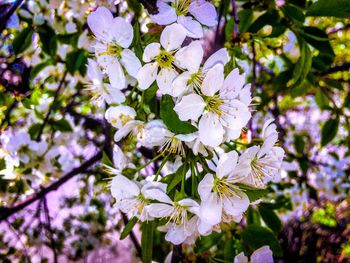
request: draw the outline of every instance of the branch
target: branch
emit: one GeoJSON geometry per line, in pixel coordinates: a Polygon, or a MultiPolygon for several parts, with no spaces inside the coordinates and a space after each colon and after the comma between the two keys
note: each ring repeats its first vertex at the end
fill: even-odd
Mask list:
{"type": "Polygon", "coordinates": [[[58,263],[58,257],[56,249],[56,245],[55,243],[53,231],[51,226],[51,222],[49,210],[47,203],[47,200],[46,195],[43,199],[44,210],[46,223],[46,228],[49,235],[50,240],[51,244],[51,248],[53,252],[54,258],[54,263],[58,263]]]}
{"type": "Polygon", "coordinates": [[[174,245],[173,248],[173,252],[171,260],[171,263],[175,263],[182,262],[183,257],[182,254],[182,245],[174,245]]]}
{"type": "Polygon", "coordinates": [[[0,32],[2,32],[2,30],[6,28],[7,23],[10,18],[19,6],[22,4],[23,0],[16,0],[14,3],[14,4],[7,13],[6,13],[2,16],[0,16],[0,32]]]}
{"type": "Polygon", "coordinates": [[[159,13],[158,8],[156,4],[156,0],[140,0],[141,3],[150,15],[154,15],[159,13]]]}
{"type": "Polygon", "coordinates": [[[85,172],[88,168],[94,164],[99,160],[102,158],[102,153],[100,150],[98,153],[88,160],[81,165],[81,166],[74,169],[46,188],[43,189],[39,192],[33,195],[27,199],[20,203],[12,207],[0,207],[0,222],[6,219],[12,215],[28,206],[44,197],[49,193],[56,190],[62,185],[72,178],[76,175],[85,172]]]}
{"type": "Polygon", "coordinates": [[[233,39],[234,41],[238,40],[239,36],[239,29],[238,24],[239,26],[239,20],[237,12],[237,8],[235,0],[232,0],[232,9],[234,21],[234,28],[233,39]]]}
{"type": "Polygon", "coordinates": [[[41,140],[41,136],[43,132],[44,128],[48,121],[51,113],[53,109],[55,103],[59,95],[60,91],[63,86],[63,84],[67,75],[67,71],[65,71],[56,91],[54,97],[52,104],[51,104],[43,122],[41,126],[40,125],[40,129],[36,139],[36,141],[40,141],[41,140]]]}
{"type": "Polygon", "coordinates": [[[333,73],[340,71],[348,71],[350,68],[350,63],[345,63],[341,65],[337,65],[333,67],[332,67],[325,71],[319,74],[322,76],[333,73]]]}

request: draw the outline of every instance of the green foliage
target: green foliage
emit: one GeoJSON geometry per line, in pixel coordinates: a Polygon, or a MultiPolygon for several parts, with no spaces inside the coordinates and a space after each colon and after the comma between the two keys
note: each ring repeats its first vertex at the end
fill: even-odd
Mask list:
{"type": "Polygon", "coordinates": [[[153,237],[155,229],[155,222],[153,221],[147,221],[142,224],[141,249],[142,247],[142,261],[145,263],[150,263],[152,262],[153,244],[153,237]]]}
{"type": "Polygon", "coordinates": [[[273,233],[267,228],[265,228],[261,226],[252,224],[253,225],[249,225],[242,231],[241,236],[244,245],[248,247],[251,251],[253,251],[263,246],[268,245],[273,252],[274,257],[280,257],[284,254],[283,253],[282,249],[277,239],[273,233]]]}
{"type": "Polygon", "coordinates": [[[309,7],[307,11],[307,15],[310,16],[330,16],[342,18],[349,18],[350,16],[350,5],[348,0],[318,0],[309,7]]]}
{"type": "Polygon", "coordinates": [[[169,95],[163,95],[161,99],[160,106],[160,116],[170,131],[174,132],[176,134],[188,134],[197,131],[197,129],[192,125],[187,122],[184,122],[180,120],[177,114],[174,110],[174,103],[171,96],[169,95]]]}
{"type": "Polygon", "coordinates": [[[28,27],[19,32],[13,41],[13,45],[12,46],[15,53],[15,54],[19,54],[25,51],[32,43],[32,37],[34,32],[33,31],[31,27],[28,27]]]}
{"type": "Polygon", "coordinates": [[[134,217],[129,220],[129,221],[125,226],[125,227],[121,233],[120,238],[120,240],[122,240],[126,238],[132,230],[134,226],[135,226],[138,221],[138,218],[136,217],[134,217]]]}
{"type": "Polygon", "coordinates": [[[336,118],[332,118],[326,121],[323,126],[322,128],[321,135],[322,136],[321,141],[321,146],[324,146],[331,142],[337,134],[339,125],[339,119],[337,116],[336,118]]]}

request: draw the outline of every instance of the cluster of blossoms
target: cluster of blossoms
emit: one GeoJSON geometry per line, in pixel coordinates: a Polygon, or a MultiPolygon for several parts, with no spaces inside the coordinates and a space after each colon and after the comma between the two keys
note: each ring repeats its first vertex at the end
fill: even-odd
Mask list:
{"type": "Polygon", "coordinates": [[[184,46],[186,38],[201,38],[203,34],[202,24],[206,26],[216,25],[216,14],[214,6],[206,1],[177,1],[158,1],[159,14],[150,17],[153,21],[161,25],[167,25],[161,33],[159,42],[150,43],[144,49],[141,62],[133,50],[133,26],[122,17],[114,17],[107,8],[100,7],[88,16],[88,24],[96,39],[94,46],[96,60],[90,59],[88,65],[89,88],[100,102],[106,102],[109,106],[105,114],[107,121],[116,129],[114,155],[114,167],[108,167],[109,171],[116,176],[111,181],[111,192],[116,201],[116,206],[122,211],[142,221],[165,219],[165,224],[158,229],[166,232],[166,239],[174,244],[193,243],[199,235],[205,236],[214,231],[220,231],[221,222],[239,222],[251,203],[245,189],[265,189],[269,181],[279,181],[279,172],[284,154],[283,149],[275,145],[278,139],[276,127],[271,118],[264,124],[261,137],[262,145],[249,147],[243,150],[235,144],[251,117],[251,101],[250,85],[245,83],[245,76],[236,68],[225,74],[230,58],[226,48],[218,50],[203,63],[204,52],[200,40],[195,40],[184,46]],[[140,169],[130,164],[130,157],[123,153],[124,140],[133,140],[136,148],[145,147],[151,149],[158,149],[159,154],[140,169]],[[168,104],[174,103],[174,107],[158,115],[152,112],[141,118],[139,112],[143,105],[142,97],[138,95],[154,87],[157,89],[156,97],[168,104]],[[163,156],[163,161],[154,176],[142,174],[140,170],[163,156]],[[178,132],[171,127],[171,123],[176,117],[178,126],[185,125],[188,129],[184,132],[178,132]],[[136,172],[126,176],[125,170],[136,172]],[[187,186],[192,187],[192,191],[186,190],[187,186]],[[165,115],[171,114],[170,120],[165,115]]]}

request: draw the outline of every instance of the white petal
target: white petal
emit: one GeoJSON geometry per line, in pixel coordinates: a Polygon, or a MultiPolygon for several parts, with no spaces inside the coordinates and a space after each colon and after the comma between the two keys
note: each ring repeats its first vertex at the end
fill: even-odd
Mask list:
{"type": "Polygon", "coordinates": [[[250,203],[248,197],[244,192],[237,190],[236,193],[238,196],[238,197],[234,195],[233,196],[229,198],[225,198],[223,201],[223,206],[225,211],[228,215],[237,216],[241,215],[243,213],[248,209],[250,203]]]}
{"type": "Polygon", "coordinates": [[[203,71],[206,71],[213,67],[216,64],[220,63],[224,65],[230,60],[230,58],[226,48],[221,48],[223,49],[218,50],[207,59],[203,67],[203,71]]]}
{"type": "Polygon", "coordinates": [[[108,65],[106,69],[106,73],[108,76],[112,87],[120,90],[124,89],[126,86],[126,81],[124,73],[122,68],[120,64],[116,59],[114,62],[114,63],[108,65]]]}
{"type": "Polygon", "coordinates": [[[221,90],[220,89],[220,94],[225,94],[224,98],[232,99],[236,98],[241,91],[242,88],[245,83],[245,74],[239,74],[239,69],[237,68],[233,70],[232,70],[228,76],[226,78],[223,84],[223,86],[221,90]]]}
{"type": "Polygon", "coordinates": [[[94,85],[102,85],[103,75],[96,61],[92,60],[93,59],[88,59],[87,73],[87,77],[91,80],[94,85]]]}
{"type": "Polygon", "coordinates": [[[277,141],[278,140],[278,136],[277,132],[271,134],[266,138],[265,138],[264,142],[261,148],[261,149],[258,154],[258,158],[259,158],[266,154],[270,151],[277,141]]]}
{"type": "Polygon", "coordinates": [[[154,15],[150,15],[151,20],[155,23],[159,25],[167,25],[172,23],[176,21],[177,17],[175,9],[166,3],[160,0],[157,1],[158,14],[154,15]]]}
{"type": "Polygon", "coordinates": [[[251,256],[251,263],[258,263],[262,262],[267,263],[272,263],[274,262],[273,257],[272,251],[270,250],[269,246],[264,246],[253,252],[253,253],[251,256]]]}
{"type": "Polygon", "coordinates": [[[226,139],[227,141],[234,140],[240,137],[242,129],[241,131],[240,127],[239,129],[232,129],[226,128],[226,139]]]}
{"type": "Polygon", "coordinates": [[[121,59],[120,61],[130,76],[136,78],[137,74],[141,67],[141,63],[137,57],[136,57],[135,53],[128,49],[124,49],[121,53],[121,59]]]}
{"type": "Polygon", "coordinates": [[[142,188],[142,192],[146,199],[156,200],[160,202],[171,204],[173,203],[171,199],[164,193],[166,192],[164,192],[159,189],[153,188],[154,189],[149,189],[143,190],[142,188]]]}
{"type": "Polygon", "coordinates": [[[178,245],[184,242],[187,236],[185,232],[185,229],[183,225],[179,225],[173,224],[168,231],[165,237],[166,240],[174,244],[174,245],[178,245]]]}
{"type": "Polygon", "coordinates": [[[213,113],[207,113],[202,116],[202,117],[199,122],[198,128],[199,130],[199,135],[201,142],[205,145],[213,147],[216,147],[222,143],[224,133],[224,129],[220,123],[217,115],[213,113]]]}
{"type": "Polygon", "coordinates": [[[235,263],[248,263],[248,259],[244,254],[244,252],[241,252],[241,253],[236,256],[235,255],[234,262],[235,263]]]}
{"type": "Polygon", "coordinates": [[[206,201],[210,196],[214,183],[214,178],[212,174],[206,174],[204,178],[202,179],[198,185],[198,191],[200,198],[202,202],[206,202],[206,201]]]}
{"type": "Polygon", "coordinates": [[[117,199],[117,201],[125,198],[129,198],[134,197],[139,195],[140,191],[139,187],[132,181],[127,178],[126,177],[121,175],[117,175],[112,179],[111,188],[111,193],[113,197],[117,199]]]}
{"type": "Polygon", "coordinates": [[[180,120],[185,121],[190,119],[193,120],[197,120],[201,115],[203,112],[205,105],[205,103],[201,96],[200,96],[196,94],[191,94],[183,97],[180,102],[176,104],[174,108],[175,112],[179,115],[180,120]]]}
{"type": "Polygon", "coordinates": [[[163,48],[167,51],[171,51],[180,47],[186,37],[186,31],[182,25],[175,23],[171,25],[166,27],[165,28],[162,32],[160,39],[160,42],[163,48]]]}
{"type": "Polygon", "coordinates": [[[113,21],[113,16],[109,9],[108,9],[104,7],[99,7],[96,11],[91,13],[88,17],[87,20],[89,27],[96,37],[100,40],[104,40],[107,41],[112,39],[109,35],[109,30],[113,21]]]}
{"type": "Polygon", "coordinates": [[[189,11],[200,23],[210,27],[215,26],[217,23],[216,17],[217,18],[216,10],[213,4],[205,0],[195,0],[197,1],[192,1],[188,9],[189,11]]]}
{"type": "Polygon", "coordinates": [[[224,81],[224,66],[221,64],[217,64],[209,70],[206,75],[203,81],[201,89],[204,95],[208,96],[212,96],[221,88],[224,81]]]}
{"type": "Polygon", "coordinates": [[[139,84],[138,86],[140,90],[144,90],[150,87],[152,83],[156,80],[158,68],[158,64],[155,62],[153,63],[149,63],[140,68],[139,72],[137,74],[137,79],[139,84]]]}
{"type": "Polygon", "coordinates": [[[132,41],[133,37],[133,29],[131,24],[122,18],[120,17],[115,17],[113,20],[110,30],[113,37],[118,44],[120,46],[124,48],[128,48],[130,45],[132,41]]]}
{"type": "Polygon", "coordinates": [[[188,16],[187,17],[183,16],[179,16],[177,20],[178,23],[184,26],[184,27],[187,31],[187,33],[188,37],[195,38],[202,38],[203,36],[203,29],[200,23],[197,21],[188,16]]]}
{"type": "Polygon", "coordinates": [[[213,226],[221,222],[222,212],[222,202],[221,200],[216,193],[212,193],[209,197],[206,202],[201,202],[200,211],[200,219],[204,221],[206,223],[213,225],[213,226]]]}
{"type": "Polygon", "coordinates": [[[149,43],[145,48],[143,55],[143,61],[147,63],[153,60],[160,52],[160,44],[158,43],[149,43]]]}
{"type": "Polygon", "coordinates": [[[138,125],[139,125],[139,121],[130,121],[126,124],[116,132],[114,136],[114,140],[115,142],[119,142],[120,140],[126,136],[138,125]]]}
{"type": "Polygon", "coordinates": [[[244,86],[244,87],[239,94],[239,99],[240,101],[248,106],[250,105],[252,101],[251,92],[251,84],[248,84],[244,86]]]}
{"type": "Polygon", "coordinates": [[[187,84],[189,79],[190,79],[191,75],[188,71],[185,71],[175,78],[172,84],[172,90],[171,95],[175,97],[177,97],[181,96],[187,92],[188,90],[189,92],[189,88],[187,84]]]}
{"type": "Polygon", "coordinates": [[[171,68],[164,68],[160,70],[156,79],[158,86],[160,90],[163,94],[171,94],[172,90],[172,85],[173,81],[178,75],[177,71],[171,68]]]}
{"type": "Polygon", "coordinates": [[[186,68],[190,73],[194,73],[198,72],[200,65],[202,61],[204,52],[201,44],[200,41],[193,41],[192,43],[187,46],[181,49],[175,54],[175,58],[181,68],[186,68]]]}
{"type": "Polygon", "coordinates": [[[124,102],[125,101],[125,97],[124,93],[120,90],[112,87],[108,84],[104,84],[105,89],[102,93],[102,96],[104,100],[105,100],[107,104],[120,104],[124,102]]]}
{"type": "Polygon", "coordinates": [[[170,216],[174,210],[173,206],[169,205],[170,204],[153,203],[149,205],[148,204],[147,209],[149,215],[155,218],[160,218],[170,216]]]}
{"type": "Polygon", "coordinates": [[[238,160],[238,155],[236,151],[231,151],[227,153],[223,153],[220,157],[216,171],[218,177],[221,178],[225,176],[227,176],[234,171],[235,168],[238,160]]]}

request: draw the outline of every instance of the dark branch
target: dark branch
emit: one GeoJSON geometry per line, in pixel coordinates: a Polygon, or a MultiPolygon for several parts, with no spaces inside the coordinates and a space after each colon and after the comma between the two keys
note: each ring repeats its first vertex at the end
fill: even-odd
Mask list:
{"type": "Polygon", "coordinates": [[[10,18],[14,13],[18,7],[22,4],[23,0],[16,0],[13,5],[9,10],[9,11],[2,16],[0,16],[0,32],[6,28],[7,23],[10,18]]]}
{"type": "Polygon", "coordinates": [[[156,0],[140,0],[141,3],[150,15],[154,15],[158,13],[158,8],[156,4],[156,0]]]}
{"type": "Polygon", "coordinates": [[[0,222],[6,219],[12,215],[28,206],[44,197],[45,196],[49,193],[56,190],[65,183],[76,175],[85,172],[88,168],[94,164],[99,160],[102,158],[102,152],[100,151],[95,155],[91,158],[82,164],[81,166],[74,169],[46,188],[43,189],[22,202],[12,207],[0,207],[0,222]]]}

